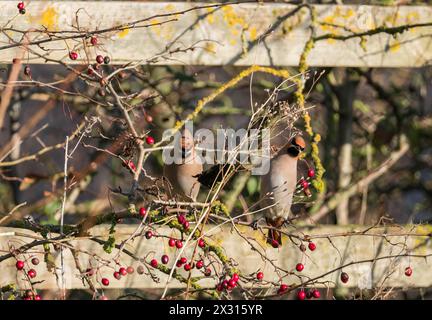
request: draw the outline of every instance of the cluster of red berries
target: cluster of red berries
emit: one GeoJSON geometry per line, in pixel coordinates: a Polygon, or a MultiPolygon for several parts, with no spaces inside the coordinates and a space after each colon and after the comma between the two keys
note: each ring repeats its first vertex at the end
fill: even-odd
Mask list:
{"type": "MultiPolygon", "coordinates": [[[[316,246],[317,247],[315,243],[311,242],[309,242],[308,245],[309,250],[312,251],[316,250],[316,246]]],[[[306,247],[304,244],[301,244],[299,247],[302,252],[305,252],[307,248],[306,247]]]]}
{"type": "MultiPolygon", "coordinates": [[[[16,269],[20,271],[24,269],[25,265],[25,262],[21,260],[17,260],[16,265],[16,269]]],[[[36,277],[37,275],[37,273],[35,269],[32,268],[27,271],[27,273],[28,277],[32,279],[36,277]]],[[[40,263],[39,259],[35,257],[31,259],[31,263],[36,266],[37,265],[40,263]]]]}
{"type": "Polygon", "coordinates": [[[233,273],[232,277],[229,279],[225,279],[218,284],[216,288],[218,290],[216,291],[222,292],[220,291],[226,290],[230,291],[237,287],[239,279],[239,275],[237,273],[233,273]]]}
{"type": "Polygon", "coordinates": [[[104,56],[101,55],[97,55],[96,58],[96,62],[99,64],[108,64],[110,63],[110,59],[109,56],[102,57],[104,56]]]}
{"type": "Polygon", "coordinates": [[[36,294],[31,290],[26,290],[26,291],[22,298],[24,300],[42,300],[42,297],[40,295],[36,294]]]}
{"type": "Polygon", "coordinates": [[[132,266],[128,266],[127,268],[123,267],[120,267],[119,270],[114,272],[113,275],[115,279],[120,280],[122,276],[127,276],[125,275],[132,274],[134,272],[134,268],[132,266]]]}
{"type": "Polygon", "coordinates": [[[305,300],[306,298],[310,299],[313,298],[320,298],[320,292],[316,289],[310,290],[306,293],[302,288],[301,290],[297,292],[297,299],[300,300],[305,300]]]}
{"type": "Polygon", "coordinates": [[[25,6],[24,2],[19,2],[17,6],[18,9],[20,14],[24,15],[26,12],[25,6]]]}
{"type": "Polygon", "coordinates": [[[183,244],[181,240],[176,240],[172,238],[170,238],[168,242],[168,245],[171,247],[176,247],[177,249],[181,249],[183,246],[183,244]]]}
{"type": "Polygon", "coordinates": [[[177,217],[178,223],[182,225],[184,229],[184,230],[188,230],[190,225],[190,224],[185,215],[183,214],[179,214],[177,217]]]}

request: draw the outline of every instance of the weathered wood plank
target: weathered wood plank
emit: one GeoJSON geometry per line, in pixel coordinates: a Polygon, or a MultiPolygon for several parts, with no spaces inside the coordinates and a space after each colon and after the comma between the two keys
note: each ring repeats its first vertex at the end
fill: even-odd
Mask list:
{"type": "MultiPolygon", "coordinates": [[[[62,59],[68,63],[92,61],[97,53],[108,54],[115,63],[121,63],[142,61],[157,64],[224,65],[231,64],[244,66],[254,64],[265,65],[298,66],[300,55],[309,36],[310,15],[308,9],[286,4],[268,4],[249,3],[224,6],[220,8],[207,8],[182,14],[155,18],[134,26],[162,23],[173,19],[177,20],[165,24],[144,28],[126,29],[122,31],[113,31],[100,36],[100,46],[95,49],[91,47],[84,49],[82,40],[62,40],[41,44],[49,52],[35,46],[29,48],[35,51],[28,56],[30,63],[40,63],[45,61],[39,55],[52,59],[62,59]],[[195,45],[196,50],[175,53],[156,60],[147,61],[168,49],[172,50],[189,48],[195,45]],[[68,58],[68,47],[77,49],[80,58],[74,62],[68,58]]],[[[122,1],[105,2],[102,9],[99,1],[30,1],[25,15],[18,15],[15,1],[0,1],[0,20],[3,28],[12,27],[21,30],[46,28],[51,31],[77,31],[77,16],[81,32],[99,30],[146,18],[156,14],[178,12],[203,4],[179,2],[173,3],[136,2],[122,1]]],[[[365,38],[362,48],[359,38],[342,41],[330,39],[319,41],[308,57],[308,63],[313,66],[415,67],[430,63],[432,56],[432,27],[416,27],[395,37],[383,33],[365,38]]],[[[336,35],[347,35],[351,33],[336,26],[341,25],[357,33],[383,26],[390,27],[416,23],[432,23],[432,6],[404,6],[392,7],[353,5],[316,5],[317,15],[317,36],[329,33],[336,35]]],[[[9,30],[0,34],[0,63],[10,63],[17,54],[18,48],[5,49],[9,44],[22,41],[22,34],[9,30]]],[[[43,40],[45,36],[35,33],[28,33],[30,40],[43,40]]],[[[59,36],[72,35],[67,33],[59,36]]]]}
{"type": "MultiPolygon", "coordinates": [[[[302,274],[304,281],[310,277],[317,277],[348,263],[373,259],[375,261],[351,265],[342,269],[350,274],[350,281],[344,286],[366,288],[383,286],[388,287],[428,287],[432,285],[431,273],[432,269],[430,258],[414,257],[402,257],[387,259],[379,259],[388,256],[396,256],[406,253],[406,248],[419,247],[409,254],[422,256],[432,254],[432,246],[429,240],[431,226],[407,226],[400,228],[376,228],[367,232],[366,235],[344,236],[349,230],[361,231],[367,229],[363,226],[322,226],[303,230],[304,234],[323,236],[313,240],[317,245],[317,249],[312,252],[308,250],[303,257],[300,250],[285,237],[282,249],[274,249],[265,245],[265,238],[259,231],[238,227],[243,236],[247,237],[259,250],[263,254],[272,259],[276,265],[288,270],[294,270],[296,263],[301,261],[306,265],[302,274]],[[412,277],[405,277],[404,270],[409,264],[414,270],[412,277]],[[325,235],[333,235],[330,242],[325,235]],[[406,237],[407,232],[415,236],[406,237]]],[[[270,263],[262,260],[258,252],[252,251],[246,241],[235,232],[226,227],[213,229],[209,234],[213,234],[209,243],[213,241],[223,247],[227,256],[235,260],[242,275],[252,275],[259,270],[264,271],[266,281],[278,281],[278,277],[270,263]]],[[[102,267],[94,280],[100,286],[100,278],[105,276],[111,280],[110,288],[160,288],[165,286],[166,275],[156,269],[155,274],[161,280],[157,284],[147,276],[135,273],[118,281],[113,279],[113,262],[110,267],[102,267]]],[[[148,261],[154,257],[160,260],[161,254],[168,254],[170,258],[169,267],[173,263],[176,250],[168,246],[166,241],[159,238],[146,239],[144,237],[125,248],[148,261]]],[[[79,255],[79,260],[84,268],[90,265],[97,265],[93,255],[112,260],[118,251],[114,250],[110,256],[102,250],[101,245],[86,239],[70,242],[76,249],[85,252],[79,255]]],[[[24,232],[31,235],[36,235],[26,230],[0,227],[0,253],[9,252],[12,245],[16,248],[33,240],[25,237],[11,234],[15,232],[24,232]]],[[[0,261],[0,287],[14,282],[23,287],[23,274],[15,269],[15,258],[0,261]]],[[[75,267],[75,263],[68,249],[64,255],[66,288],[84,288],[83,284],[75,267]]],[[[53,289],[58,287],[55,276],[47,272],[45,262],[35,267],[38,273],[36,280],[45,280],[35,286],[40,289],[47,288],[53,289]]],[[[136,226],[118,225],[116,235],[117,243],[125,239],[135,230],[136,226]]],[[[340,284],[340,270],[321,277],[322,285],[334,286],[340,284]]],[[[91,233],[105,240],[108,238],[108,226],[100,226],[92,229],[91,233]]],[[[132,265],[136,269],[139,264],[123,253],[120,258],[121,265],[132,265]]],[[[217,278],[198,281],[200,285],[206,287],[215,287],[217,278]]],[[[287,283],[300,283],[297,276],[291,275],[282,280],[287,283]]],[[[30,250],[43,261],[42,249],[40,246],[30,250]]],[[[183,287],[179,281],[173,279],[169,286],[174,288],[183,287]]],[[[162,228],[158,233],[172,236],[172,230],[162,228]]],[[[186,249],[184,256],[190,258],[194,244],[186,249]]],[[[56,265],[60,267],[60,254],[55,252],[56,265]]],[[[186,277],[187,273],[181,268],[179,272],[186,277]]],[[[192,275],[202,274],[194,269],[192,275]]]]}

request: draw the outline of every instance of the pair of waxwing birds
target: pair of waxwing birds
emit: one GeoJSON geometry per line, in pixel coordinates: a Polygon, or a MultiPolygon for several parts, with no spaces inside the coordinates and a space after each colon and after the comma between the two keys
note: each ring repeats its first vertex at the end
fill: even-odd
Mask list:
{"type": "MultiPolygon", "coordinates": [[[[264,214],[267,224],[274,229],[269,229],[267,238],[267,242],[275,247],[282,245],[281,232],[276,229],[281,227],[289,216],[294,195],[297,185],[297,164],[300,154],[305,150],[305,141],[300,135],[296,135],[283,147],[279,149],[275,156],[271,159],[269,172],[265,175],[261,176],[261,192],[259,204],[264,214]]],[[[189,200],[196,201],[197,196],[200,189],[200,179],[203,180],[203,168],[202,164],[197,157],[193,137],[189,130],[185,129],[182,132],[180,143],[183,161],[181,164],[172,164],[164,166],[164,175],[171,185],[176,197],[185,200],[189,200]]],[[[212,173],[217,166],[211,168],[207,171],[212,173]]]]}

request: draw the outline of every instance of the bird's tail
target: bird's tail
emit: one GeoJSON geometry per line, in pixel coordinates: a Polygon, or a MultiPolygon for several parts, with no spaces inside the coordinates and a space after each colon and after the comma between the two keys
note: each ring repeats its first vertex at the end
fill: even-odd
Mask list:
{"type": "Polygon", "coordinates": [[[274,247],[278,247],[282,245],[282,235],[280,231],[272,229],[269,229],[268,232],[267,239],[267,243],[273,246],[274,247]]]}

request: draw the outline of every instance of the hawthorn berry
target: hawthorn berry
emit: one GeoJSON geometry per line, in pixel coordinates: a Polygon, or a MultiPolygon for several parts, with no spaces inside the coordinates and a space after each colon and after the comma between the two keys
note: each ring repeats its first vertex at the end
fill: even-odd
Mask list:
{"type": "Polygon", "coordinates": [[[69,54],[69,58],[72,60],[76,60],[78,57],[78,53],[74,51],[71,51],[69,54]]]}
{"type": "Polygon", "coordinates": [[[109,286],[109,282],[110,283],[108,279],[107,278],[103,278],[102,277],[101,282],[104,286],[109,286]]]}
{"type": "Polygon", "coordinates": [[[189,228],[190,224],[188,221],[185,221],[183,225],[184,229],[187,230],[189,228]]]}
{"type": "Polygon", "coordinates": [[[342,272],[340,278],[343,283],[347,283],[349,279],[349,275],[345,272],[342,272]]]}
{"type": "Polygon", "coordinates": [[[304,265],[302,263],[298,263],[296,266],[296,270],[299,272],[303,271],[304,269],[304,265]]]}
{"type": "Polygon", "coordinates": [[[181,257],[183,258],[180,258],[179,262],[182,264],[184,264],[188,261],[187,260],[185,257],[181,257]]]}
{"type": "Polygon", "coordinates": [[[316,289],[315,288],[312,292],[313,297],[318,299],[319,297],[320,299],[320,291],[316,289]]]}
{"type": "Polygon", "coordinates": [[[143,207],[142,206],[139,210],[139,214],[141,217],[145,217],[147,212],[145,208],[143,207]]]}
{"type": "Polygon", "coordinates": [[[312,242],[309,242],[308,246],[309,250],[314,251],[316,248],[316,244],[312,242]]]}
{"type": "Polygon", "coordinates": [[[184,266],[184,270],[186,271],[190,271],[192,268],[190,264],[188,263],[187,262],[184,266]]]}
{"type": "Polygon", "coordinates": [[[132,171],[136,171],[136,167],[134,163],[130,160],[128,162],[128,166],[132,171]]]}
{"type": "Polygon", "coordinates": [[[205,246],[205,241],[204,240],[200,238],[198,241],[198,245],[200,248],[204,248],[205,246]]]}
{"type": "Polygon", "coordinates": [[[134,272],[134,268],[132,266],[128,266],[126,270],[128,274],[132,274],[134,272]]]}
{"type": "Polygon", "coordinates": [[[183,225],[186,221],[186,217],[182,214],[178,215],[177,219],[178,223],[183,225]]]}
{"type": "Polygon", "coordinates": [[[201,260],[199,260],[196,264],[197,269],[201,269],[204,265],[204,262],[201,260]]]}
{"type": "Polygon", "coordinates": [[[103,61],[105,64],[109,64],[110,62],[110,60],[109,56],[105,56],[103,60],[103,61]]]}
{"type": "Polygon", "coordinates": [[[216,288],[217,290],[217,291],[221,292],[223,290],[223,286],[220,282],[220,284],[218,284],[216,288]]]}
{"type": "Polygon", "coordinates": [[[26,13],[26,9],[22,8],[24,9],[19,10],[19,13],[23,15],[26,13]]]}
{"type": "Polygon", "coordinates": [[[42,300],[42,297],[39,295],[35,295],[34,300],[42,300]]]}
{"type": "Polygon", "coordinates": [[[151,232],[150,230],[146,232],[145,235],[146,239],[151,239],[153,236],[152,230],[151,232]]]}
{"type": "Polygon", "coordinates": [[[38,265],[40,262],[38,258],[34,257],[31,261],[33,265],[38,265]]]}
{"type": "Polygon", "coordinates": [[[168,242],[168,244],[170,247],[174,247],[176,245],[176,241],[172,238],[170,238],[168,242]]]}
{"type": "Polygon", "coordinates": [[[302,243],[299,247],[302,252],[305,252],[306,250],[306,246],[303,244],[302,243]]]}
{"type": "Polygon", "coordinates": [[[211,274],[211,269],[210,268],[206,268],[205,273],[204,272],[205,276],[210,276],[211,274]]]}
{"type": "Polygon", "coordinates": [[[145,270],[144,266],[140,265],[139,267],[138,265],[137,272],[137,273],[141,275],[142,274],[146,271],[145,270]]]}
{"type": "Polygon", "coordinates": [[[21,270],[23,269],[25,264],[24,263],[23,261],[19,260],[16,262],[16,266],[17,270],[21,270]]]}
{"type": "Polygon", "coordinates": [[[115,271],[113,274],[113,277],[118,280],[122,279],[121,278],[121,274],[119,272],[115,271]]]}
{"type": "Polygon", "coordinates": [[[228,282],[228,286],[234,288],[236,287],[237,283],[234,279],[230,279],[228,282]]]}
{"type": "Polygon", "coordinates": [[[222,284],[223,288],[227,289],[229,286],[228,280],[223,280],[222,284]]]}
{"type": "Polygon", "coordinates": [[[300,290],[297,294],[297,298],[300,300],[304,300],[306,298],[306,294],[304,290],[300,290]]]}
{"type": "Polygon", "coordinates": [[[146,139],[146,143],[150,145],[153,145],[155,142],[154,138],[150,136],[147,136],[146,139]]]}
{"type": "Polygon", "coordinates": [[[127,271],[126,268],[122,267],[119,269],[119,273],[123,276],[126,276],[127,275],[127,271]]]}
{"type": "Polygon", "coordinates": [[[262,280],[264,276],[263,272],[258,272],[256,276],[257,280],[261,281],[262,280]]]}
{"type": "Polygon", "coordinates": [[[308,177],[313,178],[315,176],[315,172],[314,169],[309,169],[308,172],[308,177]]]}
{"type": "Polygon", "coordinates": [[[284,284],[281,284],[278,290],[278,294],[282,294],[283,293],[288,289],[288,285],[284,284]]]}
{"type": "Polygon", "coordinates": [[[177,261],[176,266],[177,267],[179,268],[182,267],[183,264],[179,261],[177,261]]]}
{"type": "Polygon", "coordinates": [[[152,259],[150,263],[152,267],[156,268],[158,265],[158,263],[156,259],[152,259]]]}
{"type": "Polygon", "coordinates": [[[303,188],[303,189],[307,189],[309,187],[309,183],[305,180],[303,180],[302,179],[301,184],[303,188]]]}
{"type": "Polygon", "coordinates": [[[236,273],[235,272],[232,276],[232,278],[236,283],[239,279],[239,275],[236,273]]]}
{"type": "Polygon", "coordinates": [[[104,59],[102,55],[97,55],[96,58],[96,62],[100,64],[102,64],[104,61],[104,59]]]}
{"type": "Polygon", "coordinates": [[[97,45],[98,44],[98,40],[97,37],[93,36],[94,37],[91,37],[90,41],[93,46],[97,45]]]}
{"type": "Polygon", "coordinates": [[[163,264],[167,264],[169,260],[169,257],[167,255],[163,255],[161,258],[161,260],[163,264]]]}
{"type": "Polygon", "coordinates": [[[405,268],[405,274],[408,278],[409,277],[412,275],[412,271],[413,272],[411,267],[409,266],[405,268]]]}
{"type": "Polygon", "coordinates": [[[34,269],[30,269],[27,273],[30,278],[35,278],[37,274],[35,270],[34,269]]]}
{"type": "Polygon", "coordinates": [[[277,240],[273,239],[272,238],[271,244],[273,248],[278,248],[279,246],[279,242],[277,240]]]}
{"type": "Polygon", "coordinates": [[[20,10],[24,9],[25,5],[24,2],[19,2],[17,6],[18,9],[20,10]]]}
{"type": "Polygon", "coordinates": [[[181,249],[183,246],[183,244],[181,240],[176,240],[176,244],[175,242],[176,248],[181,249]]]}

